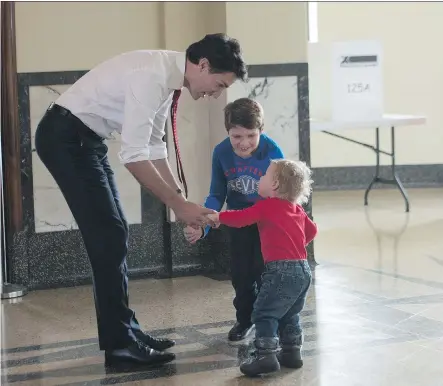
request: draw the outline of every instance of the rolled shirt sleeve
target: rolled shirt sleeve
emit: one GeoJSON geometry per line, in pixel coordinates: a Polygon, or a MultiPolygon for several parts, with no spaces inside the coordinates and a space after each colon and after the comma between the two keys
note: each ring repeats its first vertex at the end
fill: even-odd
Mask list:
{"type": "Polygon", "coordinates": [[[167,150],[167,145],[163,138],[165,134],[165,129],[170,107],[172,102],[172,97],[167,99],[160,108],[155,117],[154,122],[154,128],[150,140],[149,144],[150,154],[150,160],[154,160],[163,159],[167,158],[168,153],[167,150]]]}
{"type": "Polygon", "coordinates": [[[124,118],[121,135],[121,150],[119,153],[120,162],[124,164],[132,162],[138,162],[146,160],[153,160],[167,157],[167,152],[166,145],[162,140],[164,133],[168,107],[169,103],[165,103],[168,98],[169,91],[164,84],[166,82],[159,76],[149,76],[143,71],[136,71],[129,76],[125,94],[124,113],[124,118]]]}

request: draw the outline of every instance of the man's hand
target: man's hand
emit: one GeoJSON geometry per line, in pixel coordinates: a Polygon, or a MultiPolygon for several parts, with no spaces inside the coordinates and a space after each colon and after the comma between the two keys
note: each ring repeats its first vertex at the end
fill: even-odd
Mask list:
{"type": "Polygon", "coordinates": [[[214,225],[212,220],[207,217],[208,215],[216,213],[214,210],[205,208],[201,206],[191,202],[187,201],[180,201],[177,205],[171,206],[177,218],[187,224],[193,227],[203,227],[207,225],[214,225]]]}
{"type": "Polygon", "coordinates": [[[190,226],[188,226],[184,228],[184,235],[186,239],[189,243],[194,244],[200,239],[202,238],[204,233],[203,228],[199,227],[200,228],[196,229],[190,226]]]}
{"type": "Polygon", "coordinates": [[[219,217],[219,213],[217,212],[215,212],[215,213],[207,215],[207,217],[212,223],[212,227],[214,228],[218,228],[220,225],[219,217]]]}

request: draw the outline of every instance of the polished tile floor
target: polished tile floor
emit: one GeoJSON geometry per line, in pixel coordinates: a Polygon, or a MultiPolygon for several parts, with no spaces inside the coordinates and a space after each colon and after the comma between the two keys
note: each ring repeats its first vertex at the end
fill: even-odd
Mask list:
{"type": "Polygon", "coordinates": [[[225,335],[233,323],[232,290],[229,282],[202,277],[181,278],[172,280],[139,280],[130,282],[131,302],[144,326],[160,336],[170,336],[177,340],[177,361],[157,370],[107,374],[103,365],[103,355],[98,350],[91,287],[83,287],[33,292],[14,304],[2,303],[2,385],[103,385],[107,384],[204,386],[223,385],[384,386],[420,385],[425,386],[443,385],[443,189],[409,190],[412,212],[405,214],[403,201],[398,191],[380,190],[371,192],[369,207],[363,207],[363,192],[319,192],[314,195],[314,215],[320,231],[314,247],[319,264],[302,318],[306,336],[304,348],[305,364],[303,369],[295,371],[284,370],[278,374],[258,379],[249,379],[242,377],[236,365],[249,351],[246,345],[229,346],[225,335]]]}

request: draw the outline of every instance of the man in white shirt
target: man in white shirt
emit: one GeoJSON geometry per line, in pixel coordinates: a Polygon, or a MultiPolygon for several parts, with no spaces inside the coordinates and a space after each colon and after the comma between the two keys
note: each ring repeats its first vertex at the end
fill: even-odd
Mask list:
{"type": "Polygon", "coordinates": [[[204,96],[217,97],[237,79],[245,80],[247,76],[246,66],[242,58],[239,43],[223,34],[212,34],[189,46],[185,53],[166,51],[134,51],[117,56],[95,67],[74,84],[51,105],[38,126],[35,139],[37,153],[56,181],[68,204],[80,229],[92,268],[100,347],[105,353],[106,362],[111,365],[126,361],[141,364],[165,363],[175,359],[175,354],[162,352],[176,343],[168,339],[157,339],[142,331],[128,303],[127,272],[126,260],[128,236],[128,225],[121,207],[113,174],[108,162],[105,139],[111,137],[113,130],[121,133],[120,160],[140,183],[174,211],[178,219],[193,226],[201,226],[208,222],[206,215],[214,212],[185,199],[168,163],[166,145],[163,140],[166,122],[174,91],[186,87],[195,101],[204,96]]]}

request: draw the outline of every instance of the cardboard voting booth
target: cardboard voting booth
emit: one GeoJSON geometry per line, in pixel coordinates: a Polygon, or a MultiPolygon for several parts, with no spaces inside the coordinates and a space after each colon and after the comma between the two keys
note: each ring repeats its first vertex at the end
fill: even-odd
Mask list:
{"type": "Polygon", "coordinates": [[[382,118],[384,109],[382,67],[383,63],[382,56],[382,48],[380,43],[376,41],[349,41],[345,42],[325,43],[310,43],[308,49],[310,108],[310,115],[312,119],[342,122],[359,121],[371,121],[382,118]]]}

